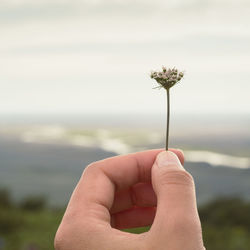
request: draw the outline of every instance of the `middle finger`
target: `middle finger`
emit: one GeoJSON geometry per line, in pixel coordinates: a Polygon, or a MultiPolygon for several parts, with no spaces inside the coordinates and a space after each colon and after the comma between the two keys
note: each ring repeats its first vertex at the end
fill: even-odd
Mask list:
{"type": "Polygon", "coordinates": [[[157,201],[156,196],[153,190],[152,185],[151,183],[137,183],[129,188],[129,189],[118,191],[115,195],[114,201],[112,207],[110,211],[111,214],[123,211],[132,208],[133,206],[144,207],[151,207],[156,206],[157,201]]]}

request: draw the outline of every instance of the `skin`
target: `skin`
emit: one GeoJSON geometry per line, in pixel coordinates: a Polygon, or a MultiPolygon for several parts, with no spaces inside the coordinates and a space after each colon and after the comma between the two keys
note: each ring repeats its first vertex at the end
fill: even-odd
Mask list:
{"type": "Polygon", "coordinates": [[[62,250],[184,250],[204,250],[200,220],[197,211],[194,182],[192,176],[183,168],[184,158],[182,151],[173,149],[167,152],[162,149],[157,149],[109,158],[90,164],[84,171],[72,195],[61,223],[55,236],[55,250],[62,250]],[[118,229],[146,226],[152,225],[148,232],[140,234],[135,234],[124,232],[118,229]]]}

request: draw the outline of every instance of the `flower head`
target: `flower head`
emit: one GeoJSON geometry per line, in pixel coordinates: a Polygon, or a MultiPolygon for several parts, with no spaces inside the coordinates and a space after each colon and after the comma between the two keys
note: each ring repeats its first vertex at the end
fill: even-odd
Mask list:
{"type": "Polygon", "coordinates": [[[179,72],[176,68],[168,69],[166,67],[162,66],[162,71],[151,71],[151,78],[156,80],[160,85],[159,87],[162,87],[166,89],[170,89],[173,86],[183,78],[184,74],[183,72],[179,72]]]}

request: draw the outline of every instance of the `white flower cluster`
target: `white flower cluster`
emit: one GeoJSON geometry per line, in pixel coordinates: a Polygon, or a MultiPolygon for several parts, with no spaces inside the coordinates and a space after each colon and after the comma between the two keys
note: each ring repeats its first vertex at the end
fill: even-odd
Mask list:
{"type": "Polygon", "coordinates": [[[159,87],[163,87],[166,89],[168,89],[175,85],[175,84],[181,80],[184,75],[184,73],[182,72],[180,72],[176,69],[175,68],[171,69],[165,69],[167,68],[163,66],[162,69],[163,70],[158,72],[156,71],[152,71],[151,74],[151,78],[156,80],[160,85],[159,87]]]}

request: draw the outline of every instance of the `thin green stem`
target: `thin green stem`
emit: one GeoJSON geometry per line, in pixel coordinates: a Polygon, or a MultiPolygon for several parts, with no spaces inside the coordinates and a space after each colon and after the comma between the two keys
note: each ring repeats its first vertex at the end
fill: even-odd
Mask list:
{"type": "Polygon", "coordinates": [[[169,133],[169,129],[170,113],[170,96],[169,91],[170,93],[169,89],[166,89],[167,93],[167,119],[166,134],[166,151],[168,151],[169,133]]]}

